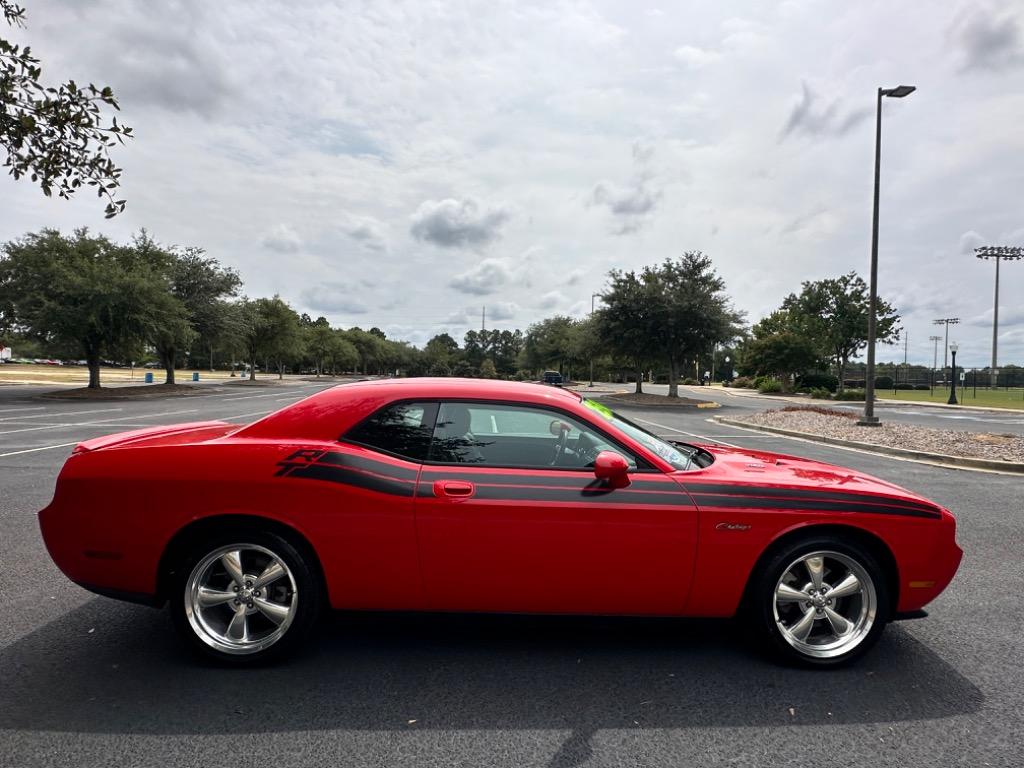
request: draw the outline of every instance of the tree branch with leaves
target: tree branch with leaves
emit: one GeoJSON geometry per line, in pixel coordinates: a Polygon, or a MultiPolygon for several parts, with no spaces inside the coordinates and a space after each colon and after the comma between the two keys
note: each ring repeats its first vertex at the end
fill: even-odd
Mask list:
{"type": "MultiPolygon", "coordinates": [[[[116,198],[122,171],[111,159],[110,150],[133,136],[132,129],[118,122],[116,116],[105,117],[106,108],[121,109],[110,87],[80,86],[73,80],[55,87],[48,87],[41,82],[42,68],[28,46],[21,46],[0,38],[0,144],[7,154],[4,165],[16,180],[28,175],[49,198],[56,192],[59,198],[69,199],[83,186],[94,188],[98,197],[106,199],[105,216],[110,219],[124,210],[127,201],[116,198]]],[[[9,0],[0,0],[0,8],[9,26],[24,27],[25,9],[9,0]]]]}

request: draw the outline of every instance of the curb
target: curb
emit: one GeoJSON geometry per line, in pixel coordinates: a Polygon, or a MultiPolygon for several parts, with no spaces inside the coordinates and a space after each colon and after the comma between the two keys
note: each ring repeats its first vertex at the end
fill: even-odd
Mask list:
{"type": "Polygon", "coordinates": [[[617,407],[653,408],[654,409],[713,409],[720,408],[721,404],[711,401],[687,402],[673,402],[666,397],[666,402],[635,402],[617,397],[615,394],[601,396],[602,401],[611,401],[617,407]]]}
{"type": "Polygon", "coordinates": [[[989,471],[995,471],[1010,474],[1024,474],[1024,463],[966,457],[954,457],[922,451],[885,446],[822,436],[811,433],[753,424],[729,418],[713,417],[713,421],[727,425],[820,443],[855,449],[867,452],[926,462],[955,469],[989,471]]]}

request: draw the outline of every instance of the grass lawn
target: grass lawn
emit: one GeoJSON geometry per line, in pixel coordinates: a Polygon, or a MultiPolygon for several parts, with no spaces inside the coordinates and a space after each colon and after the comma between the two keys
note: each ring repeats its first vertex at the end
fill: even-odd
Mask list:
{"type": "MultiPolygon", "coordinates": [[[[1024,389],[1000,389],[993,391],[979,387],[976,391],[970,387],[963,389],[958,387],[956,395],[959,404],[997,407],[1024,410],[1024,389]]],[[[933,392],[925,391],[901,391],[883,390],[877,391],[878,399],[923,402],[946,403],[949,396],[948,389],[935,388],[933,392]]]]}
{"type": "MultiPolygon", "coordinates": [[[[0,383],[41,383],[63,385],[79,385],[88,383],[88,369],[84,366],[61,366],[10,364],[0,365],[0,383]]],[[[125,368],[115,368],[101,367],[101,384],[114,383],[129,383],[142,384],[146,371],[152,370],[155,384],[164,381],[165,373],[163,369],[125,368]]],[[[211,373],[205,370],[200,370],[201,379],[230,379],[230,371],[218,371],[211,373]]],[[[183,382],[191,381],[192,369],[177,369],[176,379],[183,382]]]]}

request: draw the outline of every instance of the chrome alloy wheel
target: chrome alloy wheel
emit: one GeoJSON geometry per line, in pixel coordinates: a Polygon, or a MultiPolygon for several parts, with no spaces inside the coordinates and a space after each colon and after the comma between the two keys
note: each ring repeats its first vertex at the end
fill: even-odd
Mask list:
{"type": "Polygon", "coordinates": [[[222,547],[210,553],[195,566],[186,582],[184,599],[186,615],[193,630],[203,642],[218,651],[233,655],[252,654],[268,648],[284,636],[295,616],[299,597],[294,576],[283,559],[267,548],[258,545],[241,543],[222,547]]]}
{"type": "Polygon", "coordinates": [[[774,590],[774,619],[781,634],[788,644],[802,654],[814,658],[832,658],[846,654],[858,646],[869,633],[876,619],[878,601],[873,580],[862,565],[847,555],[832,551],[816,551],[800,556],[785,569],[774,590]]]}

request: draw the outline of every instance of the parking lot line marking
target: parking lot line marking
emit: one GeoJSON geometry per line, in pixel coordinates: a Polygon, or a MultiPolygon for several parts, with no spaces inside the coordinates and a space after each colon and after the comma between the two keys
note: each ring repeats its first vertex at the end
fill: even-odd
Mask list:
{"type": "Polygon", "coordinates": [[[26,407],[18,408],[0,409],[0,413],[15,412],[29,411],[36,410],[43,410],[46,408],[43,406],[39,406],[37,407],[26,407]]]}
{"type": "Polygon", "coordinates": [[[736,448],[742,448],[737,445],[720,440],[713,439],[706,435],[702,435],[666,426],[661,424],[636,417],[634,417],[634,420],[671,432],[681,434],[700,439],[705,440],[736,448]]]}
{"type": "Polygon", "coordinates": [[[16,416],[10,417],[0,418],[0,422],[15,421],[40,418],[61,418],[72,415],[82,415],[94,413],[113,412],[119,412],[125,410],[122,408],[105,408],[103,409],[95,409],[83,411],[79,411],[65,412],[55,411],[45,414],[32,415],[20,417],[16,416]]]}
{"type": "MultiPolygon", "coordinates": [[[[221,402],[230,402],[242,400],[261,398],[277,396],[279,395],[299,392],[299,390],[293,390],[289,392],[279,392],[265,393],[257,395],[249,395],[237,397],[225,397],[221,399],[221,402]]],[[[301,396],[300,394],[295,396],[301,396]]]]}
{"type": "Polygon", "coordinates": [[[72,446],[76,445],[79,441],[66,443],[19,450],[4,453],[0,453],[0,458],[48,450],[72,446]]]}

